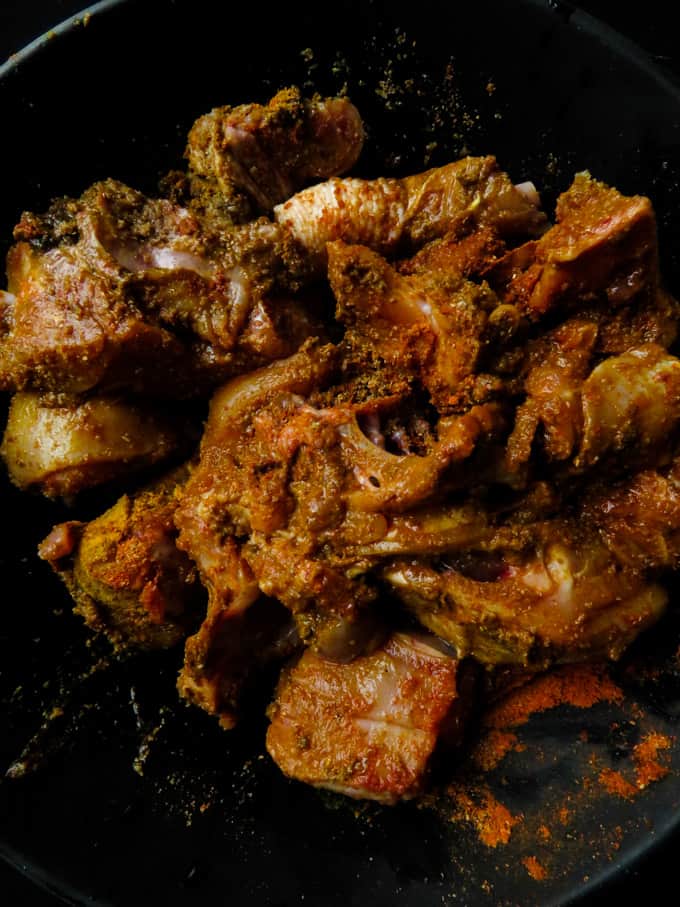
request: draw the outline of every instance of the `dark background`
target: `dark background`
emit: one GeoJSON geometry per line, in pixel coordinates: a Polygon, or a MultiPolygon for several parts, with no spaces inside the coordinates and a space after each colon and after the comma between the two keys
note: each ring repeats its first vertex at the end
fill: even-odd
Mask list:
{"type": "MultiPolygon", "coordinates": [[[[615,0],[583,0],[578,7],[605,21],[645,50],[653,61],[680,84],[680,51],[673,19],[673,7],[664,0],[648,0],[643,4],[625,5],[615,0]]],[[[676,904],[677,854],[680,848],[680,838],[676,836],[660,846],[614,885],[588,899],[588,907],[602,907],[609,904],[637,904],[651,897],[657,905],[676,904]]],[[[85,0],[0,0],[0,62],[34,38],[82,8],[85,0]]],[[[4,907],[54,907],[58,902],[50,895],[44,893],[0,860],[0,904],[4,907]]],[[[3,142],[11,140],[12,124],[2,121],[3,142]]]]}

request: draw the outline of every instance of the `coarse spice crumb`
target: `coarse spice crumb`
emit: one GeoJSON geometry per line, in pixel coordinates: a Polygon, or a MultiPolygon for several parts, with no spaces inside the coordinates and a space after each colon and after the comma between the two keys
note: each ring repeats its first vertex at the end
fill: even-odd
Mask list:
{"type": "Polygon", "coordinates": [[[619,772],[612,769],[606,768],[601,771],[598,777],[599,781],[607,792],[625,799],[633,799],[638,792],[636,786],[629,781],[619,772]]]}
{"type": "Polygon", "coordinates": [[[521,815],[513,816],[507,808],[497,800],[488,788],[483,788],[479,790],[466,790],[454,788],[452,790],[454,805],[452,820],[464,819],[473,824],[482,843],[492,848],[509,841],[513,827],[522,819],[521,815]]]}
{"type": "Polygon", "coordinates": [[[522,862],[530,876],[537,881],[544,881],[547,877],[547,871],[539,862],[535,856],[530,856],[523,858],[522,862]]]}
{"type": "Polygon", "coordinates": [[[666,736],[657,732],[651,732],[638,744],[633,748],[633,758],[636,768],[636,780],[638,789],[644,789],[651,783],[665,777],[669,772],[669,766],[658,760],[660,750],[669,750],[671,746],[671,740],[666,736]]]}
{"type": "Polygon", "coordinates": [[[609,676],[605,667],[601,665],[567,665],[548,674],[537,677],[524,686],[514,691],[487,712],[482,722],[486,727],[500,729],[514,727],[524,724],[533,714],[564,704],[582,708],[589,708],[598,702],[605,701],[620,703],[624,697],[623,691],[609,676]]]}
{"type": "Polygon", "coordinates": [[[471,754],[474,764],[483,771],[488,771],[496,767],[510,750],[516,746],[518,739],[516,734],[496,728],[492,728],[477,742],[471,754]]]}

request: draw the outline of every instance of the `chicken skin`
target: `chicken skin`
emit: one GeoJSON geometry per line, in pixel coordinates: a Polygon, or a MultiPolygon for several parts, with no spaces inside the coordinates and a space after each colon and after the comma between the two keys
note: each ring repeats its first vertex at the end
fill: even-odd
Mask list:
{"type": "Polygon", "coordinates": [[[402,179],[380,179],[369,181],[352,178],[332,179],[304,190],[276,207],[274,212],[276,221],[287,228],[307,252],[317,272],[323,272],[326,262],[326,245],[336,240],[363,245],[384,255],[395,255],[402,251],[417,248],[454,230],[470,218],[475,225],[492,227],[501,237],[538,236],[548,227],[546,216],[535,203],[535,199],[515,187],[493,157],[469,158],[402,179]]]}

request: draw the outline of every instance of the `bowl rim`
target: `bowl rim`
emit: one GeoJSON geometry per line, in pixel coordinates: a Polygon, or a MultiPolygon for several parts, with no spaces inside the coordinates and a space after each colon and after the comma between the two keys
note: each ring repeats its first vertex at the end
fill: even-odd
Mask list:
{"type": "Polygon", "coordinates": [[[113,8],[126,4],[130,0],[98,0],[98,1],[59,21],[16,51],[10,54],[6,60],[0,64],[0,80],[12,73],[25,61],[50,46],[54,39],[61,37],[76,28],[87,28],[92,18],[113,8]]]}
{"type": "MultiPolygon", "coordinates": [[[[525,3],[552,13],[590,35],[603,41],[620,56],[631,59],[662,88],[676,96],[680,103],[680,77],[663,68],[645,49],[610,25],[568,0],[520,0],[525,3]]],[[[9,56],[0,66],[0,81],[11,73],[29,58],[47,48],[53,40],[77,28],[87,28],[92,18],[115,8],[129,4],[132,0],[98,0],[55,24],[9,56]]]]}

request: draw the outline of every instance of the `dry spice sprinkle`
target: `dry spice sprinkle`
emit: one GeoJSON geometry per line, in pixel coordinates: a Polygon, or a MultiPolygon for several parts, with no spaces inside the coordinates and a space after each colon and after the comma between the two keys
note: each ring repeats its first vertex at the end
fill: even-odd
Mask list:
{"type": "Polygon", "coordinates": [[[513,816],[507,808],[495,798],[488,788],[484,788],[474,791],[458,790],[454,787],[452,791],[454,803],[453,819],[464,819],[473,824],[477,831],[481,842],[489,847],[495,847],[499,844],[506,844],[509,840],[514,826],[521,820],[522,816],[513,816]]]}
{"type": "Polygon", "coordinates": [[[530,876],[535,880],[542,881],[547,878],[547,872],[543,866],[539,862],[535,856],[528,856],[523,859],[522,862],[530,876]]]}
{"type": "Polygon", "coordinates": [[[665,777],[669,772],[669,766],[658,761],[659,750],[669,750],[671,746],[671,740],[666,736],[657,732],[651,732],[633,749],[633,758],[636,768],[636,779],[638,788],[643,789],[653,782],[665,777]]]}
{"type": "Polygon", "coordinates": [[[588,708],[601,701],[621,702],[624,697],[623,691],[609,676],[604,666],[584,664],[565,666],[547,674],[538,676],[522,687],[514,691],[487,712],[482,722],[486,727],[499,729],[515,727],[525,723],[534,714],[564,704],[582,708],[588,708]]]}

